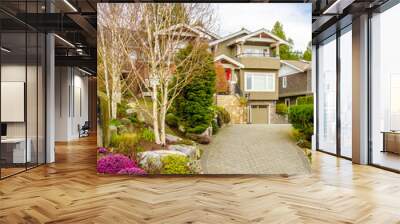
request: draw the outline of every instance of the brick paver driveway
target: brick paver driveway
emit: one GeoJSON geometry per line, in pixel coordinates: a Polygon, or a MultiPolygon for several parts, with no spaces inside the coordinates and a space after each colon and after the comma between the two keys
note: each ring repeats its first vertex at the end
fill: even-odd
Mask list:
{"type": "Polygon", "coordinates": [[[310,172],[310,166],[303,152],[290,137],[291,129],[291,125],[279,124],[274,125],[260,124],[245,124],[241,125],[230,125],[221,129],[219,133],[214,137],[211,144],[201,147],[205,150],[201,160],[204,173],[213,174],[301,174],[310,172]]]}

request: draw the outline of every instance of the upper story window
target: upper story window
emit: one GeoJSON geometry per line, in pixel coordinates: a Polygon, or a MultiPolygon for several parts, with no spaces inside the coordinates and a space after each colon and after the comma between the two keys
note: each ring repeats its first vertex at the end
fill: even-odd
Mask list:
{"type": "Polygon", "coordinates": [[[270,56],[270,49],[268,48],[257,47],[253,47],[245,46],[243,50],[242,56],[248,56],[263,57],[270,56]]]}
{"type": "Polygon", "coordinates": [[[282,77],[282,88],[287,88],[287,77],[282,77]]]}
{"type": "Polygon", "coordinates": [[[273,73],[269,73],[249,72],[245,72],[245,91],[266,92],[271,92],[275,91],[275,74],[273,73]]]}

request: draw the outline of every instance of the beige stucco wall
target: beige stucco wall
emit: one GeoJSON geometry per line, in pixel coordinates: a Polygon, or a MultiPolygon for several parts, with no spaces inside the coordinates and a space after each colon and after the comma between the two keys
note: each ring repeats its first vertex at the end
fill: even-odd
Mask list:
{"type": "Polygon", "coordinates": [[[279,87],[278,70],[266,69],[241,69],[239,75],[239,79],[238,81],[241,89],[243,93],[248,93],[249,95],[249,100],[278,100],[279,96],[279,87]],[[244,73],[247,72],[258,72],[275,73],[275,91],[271,92],[257,92],[245,91],[244,80],[244,73]]]}
{"type": "Polygon", "coordinates": [[[280,60],[279,58],[271,57],[266,57],[248,56],[238,57],[239,62],[243,64],[244,65],[246,69],[274,69],[279,70],[280,68],[280,60]]]}

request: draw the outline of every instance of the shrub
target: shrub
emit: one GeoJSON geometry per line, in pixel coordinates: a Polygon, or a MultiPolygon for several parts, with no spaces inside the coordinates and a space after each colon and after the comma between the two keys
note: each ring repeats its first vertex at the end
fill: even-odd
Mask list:
{"type": "Polygon", "coordinates": [[[103,157],[97,161],[97,172],[100,173],[115,174],[119,172],[122,169],[135,167],[135,163],[127,157],[123,155],[119,154],[112,154],[103,157]]]}
{"type": "Polygon", "coordinates": [[[137,134],[133,133],[126,133],[122,134],[113,134],[111,137],[110,145],[113,147],[115,147],[114,151],[121,153],[125,155],[130,156],[134,153],[134,149],[137,144],[139,140],[137,134]]]}
{"type": "Polygon", "coordinates": [[[310,141],[313,133],[313,104],[301,104],[303,105],[299,105],[291,106],[289,110],[289,120],[294,128],[300,130],[298,131],[305,135],[305,139],[310,141]]]}
{"type": "MultiPolygon", "coordinates": [[[[174,110],[176,111],[175,115],[179,117],[182,124],[187,133],[201,133],[209,127],[214,117],[212,107],[214,99],[213,98],[215,91],[216,76],[215,72],[213,56],[208,50],[207,46],[202,46],[193,53],[193,45],[188,45],[187,47],[180,50],[176,56],[178,63],[185,60],[188,63],[193,63],[195,67],[193,69],[191,82],[186,85],[182,90],[179,95],[174,101],[174,110]]],[[[185,66],[178,66],[176,71],[175,82],[179,81],[182,77],[187,75],[186,73],[185,66]]]]}
{"type": "Polygon", "coordinates": [[[217,121],[219,127],[220,127],[224,124],[228,124],[230,122],[231,118],[229,113],[225,108],[218,106],[216,107],[217,121]]]}
{"type": "Polygon", "coordinates": [[[315,103],[313,101],[313,96],[311,95],[312,96],[308,96],[298,97],[297,100],[297,105],[311,104],[315,103]]]}
{"type": "Polygon", "coordinates": [[[200,134],[204,132],[209,126],[210,125],[202,124],[204,125],[199,125],[195,127],[191,128],[188,128],[187,131],[189,133],[200,134]]]}
{"type": "Polygon", "coordinates": [[[123,124],[121,122],[119,119],[111,119],[110,121],[110,125],[117,127],[123,124]]]}
{"type": "Polygon", "coordinates": [[[137,124],[139,121],[137,115],[137,113],[135,112],[131,114],[128,116],[128,118],[132,124],[137,124]]]}
{"type": "Polygon", "coordinates": [[[118,174],[133,175],[144,175],[148,174],[142,169],[137,167],[129,167],[131,168],[127,168],[121,169],[118,173],[118,174]]]}
{"type": "Polygon", "coordinates": [[[129,110],[129,106],[127,102],[125,101],[121,101],[121,102],[117,104],[117,117],[120,118],[126,118],[128,114],[127,113],[128,108],[129,110]]]}
{"type": "Polygon", "coordinates": [[[242,107],[247,106],[248,100],[246,97],[240,96],[239,99],[239,103],[242,107]]]}
{"type": "Polygon", "coordinates": [[[297,129],[293,129],[292,131],[292,135],[295,140],[297,145],[302,148],[311,148],[311,143],[308,139],[307,141],[307,136],[303,133],[301,132],[297,129]]]}
{"type": "Polygon", "coordinates": [[[168,113],[166,116],[166,122],[170,127],[177,128],[179,124],[179,118],[172,113],[168,113]]]}
{"type": "Polygon", "coordinates": [[[150,142],[154,142],[155,140],[155,136],[153,131],[148,128],[143,128],[141,131],[140,135],[140,139],[143,140],[150,142]]]}
{"type": "Polygon", "coordinates": [[[282,115],[286,115],[288,112],[288,108],[286,104],[284,103],[279,103],[277,104],[276,105],[276,113],[282,115]]]}
{"type": "Polygon", "coordinates": [[[219,131],[219,127],[217,123],[217,121],[213,120],[212,123],[212,133],[213,135],[217,133],[219,131]]]}
{"type": "Polygon", "coordinates": [[[192,173],[189,167],[189,160],[186,156],[180,155],[170,155],[163,158],[162,159],[163,167],[161,171],[161,174],[190,174],[192,173]]]}

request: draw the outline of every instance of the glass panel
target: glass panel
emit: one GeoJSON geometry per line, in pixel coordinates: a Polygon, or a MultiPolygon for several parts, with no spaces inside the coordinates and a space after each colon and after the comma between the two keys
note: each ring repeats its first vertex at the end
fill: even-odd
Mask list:
{"type": "Polygon", "coordinates": [[[318,66],[319,66],[318,73],[318,93],[319,91],[318,99],[319,101],[317,105],[318,107],[318,115],[319,119],[318,126],[319,133],[318,138],[319,149],[325,151],[332,153],[336,153],[336,41],[334,36],[331,41],[321,45],[318,50],[319,51],[318,66]]]}
{"type": "Polygon", "coordinates": [[[341,131],[341,155],[347,157],[352,158],[352,34],[351,30],[341,35],[340,40],[340,70],[341,68],[340,76],[340,109],[341,131]]]}
{"type": "Polygon", "coordinates": [[[371,86],[372,90],[371,103],[371,119],[372,123],[371,127],[372,137],[372,163],[393,169],[400,170],[400,115],[399,107],[400,85],[400,70],[398,58],[398,52],[400,52],[400,45],[396,44],[400,38],[400,33],[392,27],[397,27],[400,20],[400,5],[396,5],[390,9],[380,14],[375,15],[372,19],[372,69],[371,86]]]}
{"type": "Polygon", "coordinates": [[[37,65],[38,61],[38,48],[37,50],[38,42],[38,36],[36,32],[28,32],[27,35],[27,60],[27,79],[26,86],[27,90],[26,101],[27,105],[26,109],[27,113],[27,145],[28,155],[30,157],[27,164],[28,168],[33,167],[37,165],[38,151],[37,153],[38,148],[37,135],[38,130],[37,107],[38,90],[37,86],[38,76],[38,69],[37,65]]]}
{"type": "Polygon", "coordinates": [[[247,90],[251,90],[252,88],[252,78],[250,74],[246,75],[246,88],[247,90]]]}
{"type": "Polygon", "coordinates": [[[45,35],[40,33],[38,36],[39,37],[38,46],[38,106],[37,104],[38,110],[38,164],[42,164],[45,163],[45,68],[45,56],[46,58],[45,49],[45,35]]]}
{"type": "Polygon", "coordinates": [[[263,90],[267,89],[267,86],[266,81],[267,77],[264,75],[252,75],[253,77],[253,90],[263,90]]]}
{"type": "Polygon", "coordinates": [[[26,151],[26,140],[25,105],[26,77],[27,72],[26,61],[26,35],[25,31],[20,33],[1,33],[1,46],[8,50],[1,50],[1,64],[1,121],[4,129],[1,144],[1,156],[2,178],[25,170],[26,162],[27,160],[29,162],[31,158],[30,151],[26,151]]]}

